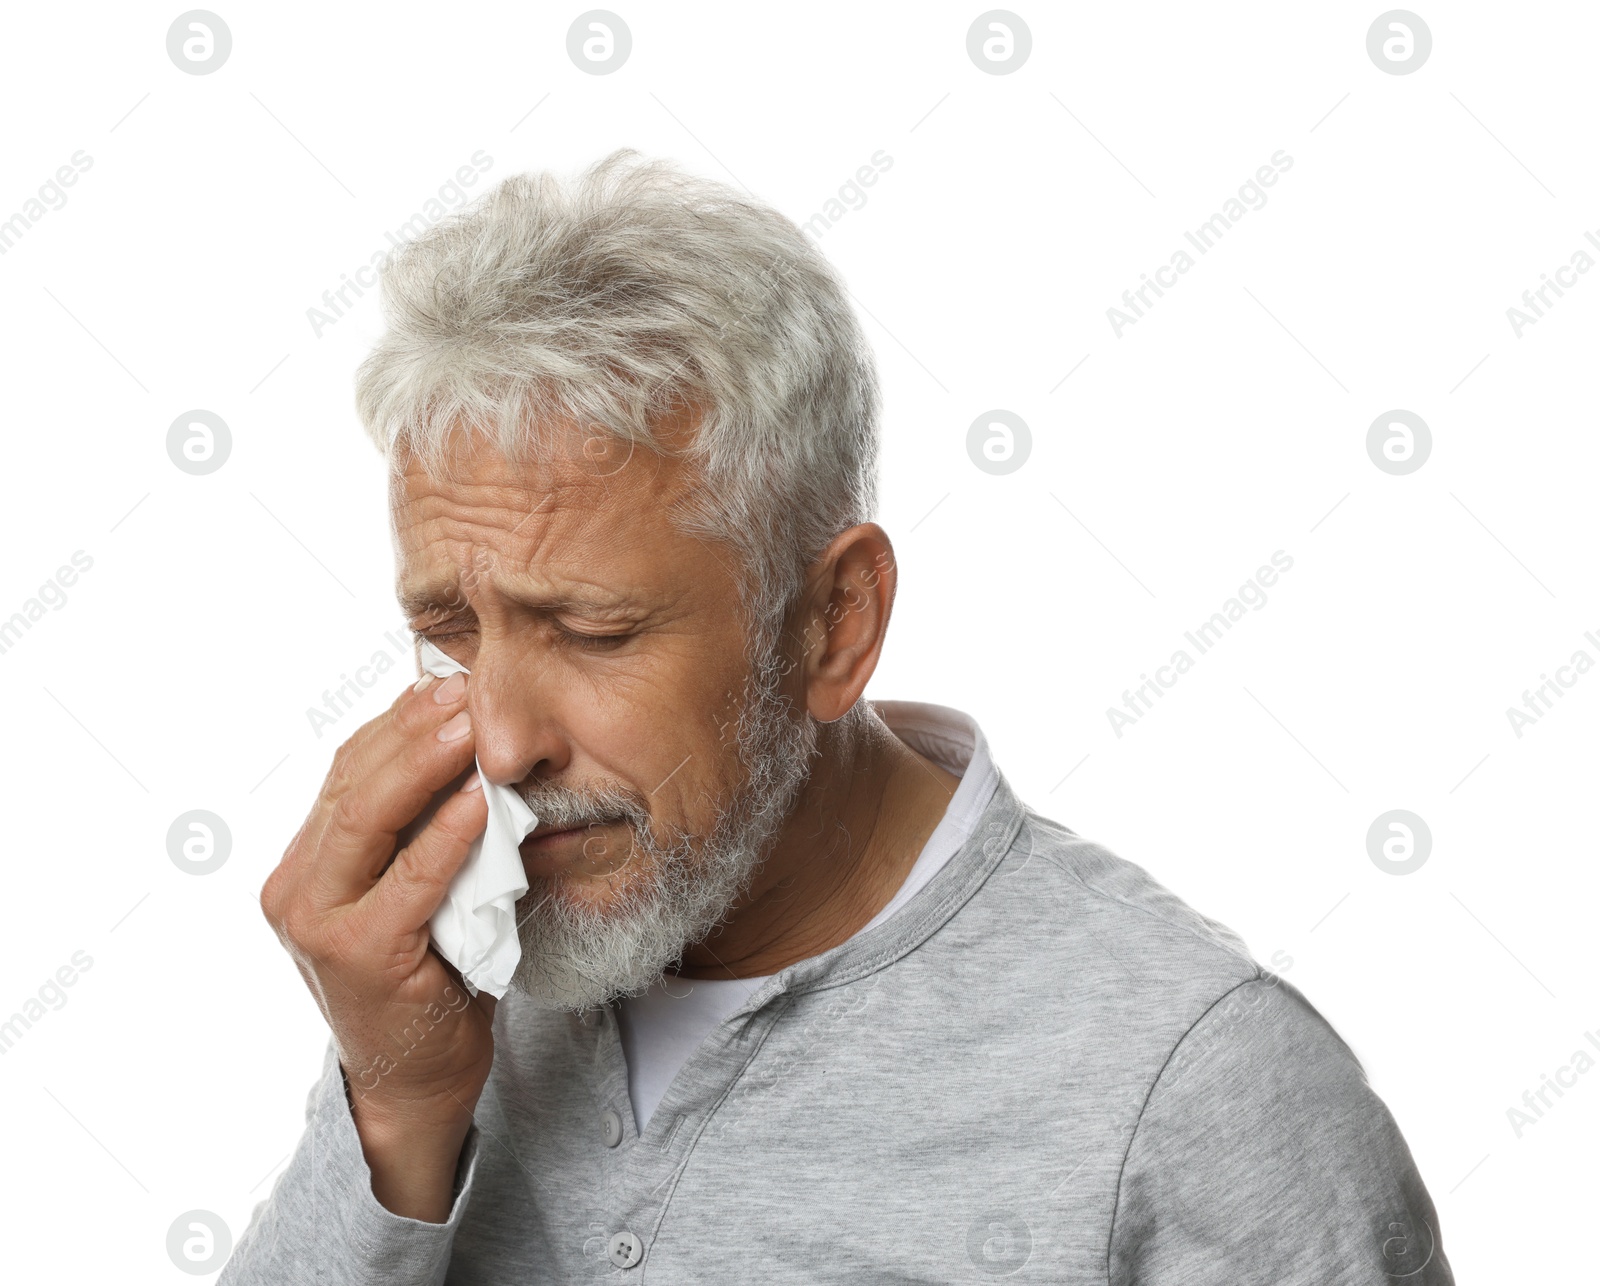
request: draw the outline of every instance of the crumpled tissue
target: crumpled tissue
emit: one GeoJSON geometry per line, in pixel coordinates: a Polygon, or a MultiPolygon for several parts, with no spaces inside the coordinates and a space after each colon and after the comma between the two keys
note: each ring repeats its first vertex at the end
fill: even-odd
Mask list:
{"type": "MultiPolygon", "coordinates": [[[[430,921],[431,940],[440,954],[460,971],[471,995],[485,990],[498,999],[507,991],[521,954],[516,921],[516,902],[529,888],[519,849],[521,842],[538,825],[538,819],[522,796],[510,786],[491,784],[475,760],[488,808],[486,830],[471,842],[468,855],[449,886],[446,897],[430,921]]],[[[440,679],[470,672],[425,639],[419,639],[420,661],[425,672],[440,679]]]]}

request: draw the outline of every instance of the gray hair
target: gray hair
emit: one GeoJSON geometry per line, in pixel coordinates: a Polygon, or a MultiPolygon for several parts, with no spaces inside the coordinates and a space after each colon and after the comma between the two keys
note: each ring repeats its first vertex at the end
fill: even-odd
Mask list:
{"type": "Polygon", "coordinates": [[[838,532],[870,519],[876,510],[879,394],[873,360],[837,273],[788,217],[726,187],[624,148],[595,163],[567,186],[548,171],[515,175],[393,252],[381,272],[386,332],[358,370],[356,403],[364,428],[396,469],[411,454],[431,469],[446,470],[447,440],[458,427],[482,435],[510,460],[537,455],[545,426],[564,420],[660,451],[654,432],[662,418],[694,408],[701,416],[685,455],[704,484],[671,520],[680,531],[728,543],[739,555],[740,602],[755,636],[775,639],[810,564],[838,532]]]}

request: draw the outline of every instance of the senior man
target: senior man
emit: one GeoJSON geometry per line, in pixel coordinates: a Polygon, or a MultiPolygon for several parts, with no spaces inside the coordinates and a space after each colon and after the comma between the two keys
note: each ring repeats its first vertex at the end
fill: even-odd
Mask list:
{"type": "Polygon", "coordinates": [[[389,462],[398,594],[413,628],[469,673],[420,681],[340,748],[317,802],[262,891],[263,908],[327,1018],[332,1034],[301,1143],[221,1275],[224,1283],[481,1284],[617,1279],[672,1284],[1023,1281],[1179,1284],[1452,1282],[1434,1209],[1399,1131],[1350,1050],[1298,991],[1261,968],[1231,931],[1192,910],[1135,866],[1027,807],[1002,775],[973,719],[943,706],[863,698],[886,638],[899,567],[875,512],[878,397],[872,360],[836,275],[788,219],[729,190],[622,151],[565,185],[548,175],[516,176],[396,252],[382,274],[387,331],[359,372],[358,410],[389,462]],[[530,888],[517,905],[520,964],[498,1004],[430,949],[428,924],[487,815],[473,759],[493,785],[514,787],[541,820],[520,849],[530,888]]]}

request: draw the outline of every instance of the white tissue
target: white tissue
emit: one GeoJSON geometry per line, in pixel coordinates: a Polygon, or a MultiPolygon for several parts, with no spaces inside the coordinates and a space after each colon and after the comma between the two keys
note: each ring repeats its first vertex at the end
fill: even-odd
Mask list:
{"type": "MultiPolygon", "coordinates": [[[[445,899],[430,921],[432,941],[439,953],[460,971],[471,994],[484,990],[499,999],[505,993],[521,956],[514,904],[529,888],[518,847],[539,822],[522,796],[509,786],[491,784],[475,762],[489,810],[485,831],[472,842],[467,858],[450,885],[445,899]]],[[[420,657],[424,671],[441,679],[457,673],[471,673],[426,640],[420,639],[420,657]]]]}

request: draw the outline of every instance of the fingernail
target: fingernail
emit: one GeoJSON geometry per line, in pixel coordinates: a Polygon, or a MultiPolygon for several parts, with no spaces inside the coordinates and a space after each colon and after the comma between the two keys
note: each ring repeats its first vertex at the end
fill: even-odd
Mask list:
{"type": "Polygon", "coordinates": [[[466,677],[459,673],[455,673],[446,678],[435,691],[434,698],[439,704],[449,704],[460,699],[464,694],[466,687],[466,677]]]}
{"type": "Polygon", "coordinates": [[[471,721],[469,712],[464,710],[459,712],[440,728],[437,733],[438,739],[446,742],[460,739],[468,735],[471,730],[471,721]]]}
{"type": "Polygon", "coordinates": [[[482,786],[482,778],[475,769],[470,778],[462,788],[462,793],[471,793],[480,790],[482,786]]]}
{"type": "Polygon", "coordinates": [[[413,686],[413,691],[419,693],[426,690],[434,681],[436,677],[431,674],[424,674],[413,686]]]}

